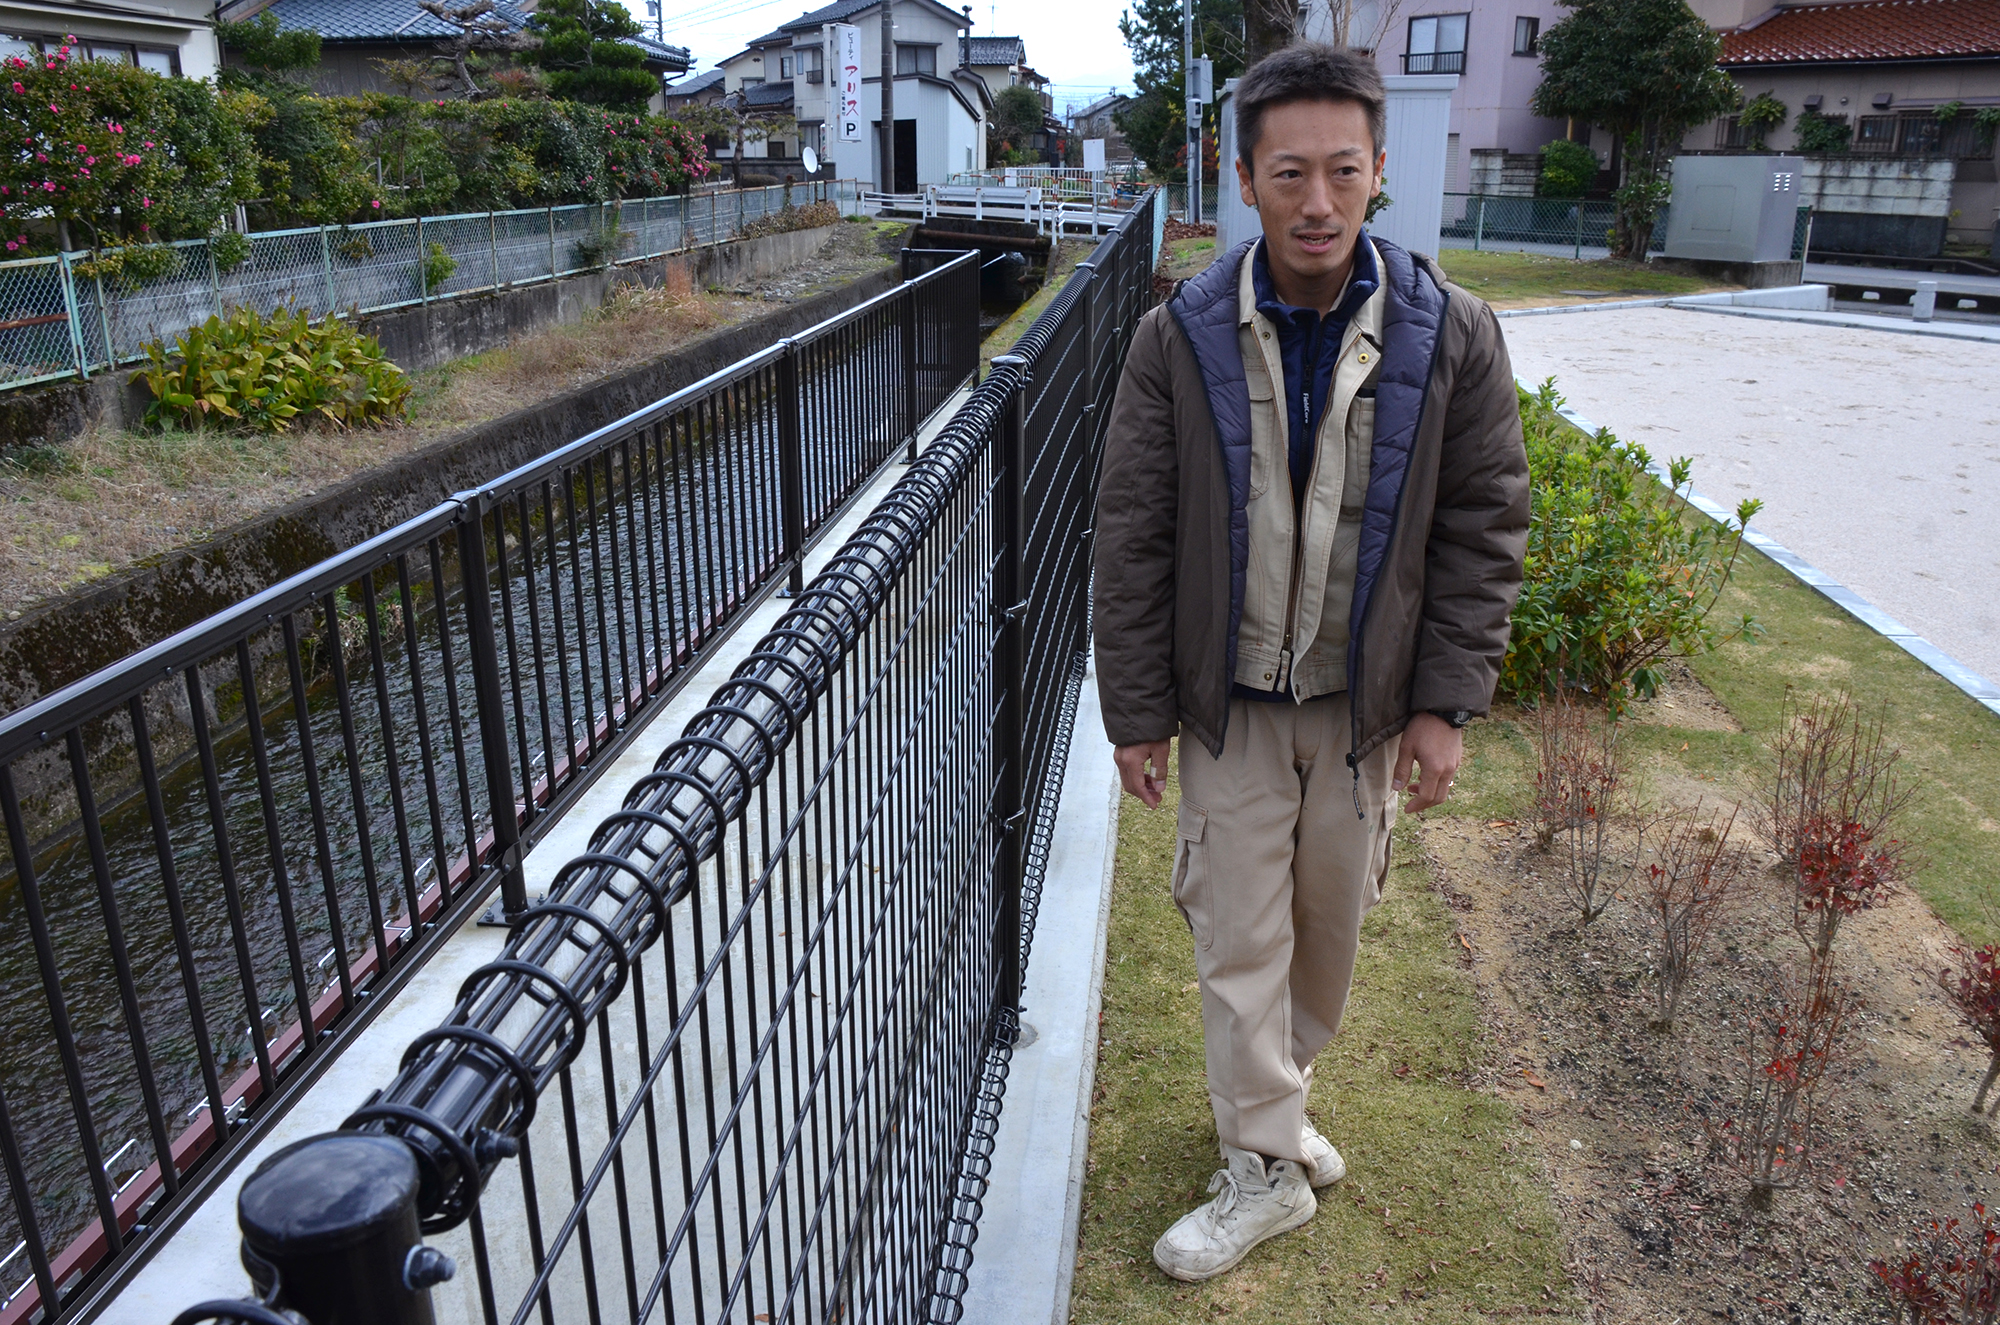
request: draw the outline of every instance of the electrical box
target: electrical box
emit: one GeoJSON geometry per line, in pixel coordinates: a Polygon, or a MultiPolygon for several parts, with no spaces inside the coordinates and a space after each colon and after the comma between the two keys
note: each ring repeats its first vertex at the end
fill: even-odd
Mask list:
{"type": "Polygon", "coordinates": [[[1672,191],[1665,236],[1666,257],[1737,262],[1785,261],[1791,259],[1796,214],[1801,202],[1802,158],[1785,156],[1678,156],[1673,161],[1672,191]]]}

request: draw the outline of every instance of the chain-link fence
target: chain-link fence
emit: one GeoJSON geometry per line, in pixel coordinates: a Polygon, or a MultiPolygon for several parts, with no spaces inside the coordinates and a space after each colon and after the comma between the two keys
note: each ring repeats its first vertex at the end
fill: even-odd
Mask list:
{"type": "Polygon", "coordinates": [[[846,214],[859,209],[860,185],[844,179],[530,210],[415,218],[225,236],[166,245],[172,260],[166,271],[137,276],[118,260],[82,252],[0,263],[0,390],[94,373],[143,358],[148,342],[168,342],[210,317],[244,306],[262,313],[290,306],[321,316],[334,312],[368,312],[507,288],[731,240],[747,226],[792,206],[834,200],[846,214]]]}

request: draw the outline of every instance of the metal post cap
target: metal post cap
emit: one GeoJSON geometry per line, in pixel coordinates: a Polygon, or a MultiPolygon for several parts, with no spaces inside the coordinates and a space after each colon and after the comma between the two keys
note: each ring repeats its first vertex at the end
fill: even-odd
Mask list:
{"type": "Polygon", "coordinates": [[[315,1136],[287,1147],[262,1164],[243,1185],[238,1198],[239,1225],[248,1244],[267,1256],[289,1257],[298,1253],[327,1251],[361,1242],[411,1215],[420,1181],[416,1162],[407,1144],[390,1137],[356,1132],[315,1136]]]}

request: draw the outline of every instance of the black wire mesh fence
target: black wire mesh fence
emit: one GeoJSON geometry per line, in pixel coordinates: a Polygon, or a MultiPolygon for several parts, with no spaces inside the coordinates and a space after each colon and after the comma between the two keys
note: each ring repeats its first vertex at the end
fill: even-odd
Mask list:
{"type": "Polygon", "coordinates": [[[803,551],[977,369],[977,268],[968,254],[436,509],[0,721],[0,805],[8,847],[0,864],[0,1044],[0,1162],[1,1322],[72,1319],[138,1258],[285,1096],[297,1091],[465,915],[498,888],[507,915],[525,910],[520,854],[758,600],[797,575],[803,551]]]}
{"type": "MultiPolygon", "coordinates": [[[[388,1265],[449,1253],[458,1276],[375,1309],[385,1322],[807,1321],[955,1322],[959,1315],[1088,637],[1090,521],[1104,418],[1131,330],[1152,299],[1154,196],[1129,215],[781,618],[554,879],[546,899],[517,915],[501,956],[469,975],[447,1020],[408,1045],[400,1071],[335,1133],[281,1152],[245,1183],[244,1210],[285,1189],[313,1147],[392,1137],[408,1152],[410,1200],[431,1247],[397,1244],[388,1265]]],[[[288,1308],[312,1320],[346,1319],[382,1289],[275,1251],[252,1268],[261,1303],[202,1303],[180,1319],[265,1320],[288,1308]]],[[[245,1216],[246,1247],[267,1247],[256,1219],[245,1216]]]]}

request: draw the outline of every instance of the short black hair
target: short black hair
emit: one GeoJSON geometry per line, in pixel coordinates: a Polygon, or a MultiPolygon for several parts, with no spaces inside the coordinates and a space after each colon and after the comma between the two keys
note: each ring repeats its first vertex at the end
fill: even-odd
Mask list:
{"type": "Polygon", "coordinates": [[[1243,75],[1233,95],[1238,155],[1245,168],[1254,168],[1252,152],[1260,139],[1264,114],[1274,106],[1301,101],[1350,101],[1359,104],[1367,114],[1376,157],[1384,150],[1386,88],[1372,57],[1323,43],[1299,42],[1263,57],[1243,75]]]}

